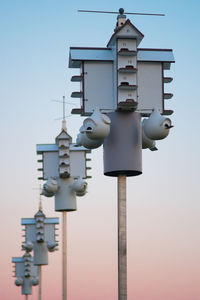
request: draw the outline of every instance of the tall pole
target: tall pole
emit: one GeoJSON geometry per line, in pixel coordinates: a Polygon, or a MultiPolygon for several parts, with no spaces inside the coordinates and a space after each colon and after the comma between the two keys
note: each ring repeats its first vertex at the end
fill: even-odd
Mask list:
{"type": "Polygon", "coordinates": [[[25,295],[25,300],[28,300],[28,295],[25,295]]]}
{"type": "Polygon", "coordinates": [[[119,175],[118,178],[118,300],[127,300],[127,243],[126,222],[126,175],[119,175]]]}
{"type": "Polygon", "coordinates": [[[65,300],[67,299],[67,213],[68,212],[64,211],[62,213],[63,220],[62,221],[62,227],[63,225],[62,231],[63,235],[62,240],[62,264],[63,286],[63,290],[62,299],[65,300]]]}
{"type": "Polygon", "coordinates": [[[41,300],[42,298],[42,266],[40,265],[38,265],[38,271],[39,279],[38,294],[38,300],[41,300]]]}

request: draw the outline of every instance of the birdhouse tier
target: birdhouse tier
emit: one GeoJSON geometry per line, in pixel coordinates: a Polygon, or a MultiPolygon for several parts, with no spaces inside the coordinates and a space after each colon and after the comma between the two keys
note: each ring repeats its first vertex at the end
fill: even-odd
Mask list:
{"type": "Polygon", "coordinates": [[[42,164],[42,168],[40,168],[42,171],[42,177],[39,179],[46,180],[51,177],[55,178],[62,177],[66,177],[70,176],[76,178],[80,177],[83,178],[91,178],[87,174],[87,167],[86,165],[88,158],[85,156],[89,153],[91,153],[91,150],[89,150],[84,147],[77,147],[76,144],[69,144],[69,148],[62,139],[58,139],[58,144],[37,145],[37,154],[42,155],[42,159],[40,161],[42,164]],[[59,142],[61,146],[59,148],[59,142]]]}
{"type": "Polygon", "coordinates": [[[72,113],[84,116],[91,115],[94,109],[98,106],[102,112],[109,112],[118,110],[119,103],[124,102],[128,99],[132,99],[138,103],[136,110],[144,116],[148,116],[152,111],[154,107],[157,107],[161,113],[166,115],[172,113],[172,111],[165,110],[165,101],[166,97],[164,87],[164,83],[170,83],[173,79],[170,77],[165,77],[164,71],[170,69],[171,65],[174,61],[173,53],[171,49],[155,49],[137,48],[137,39],[131,39],[125,38],[116,38],[112,48],[81,48],[74,47],[70,48],[69,68],[80,68],[80,75],[75,76],[81,77],[80,86],[80,91],[72,93],[72,97],[81,98],[81,107],[72,110],[72,113]]]}
{"type": "Polygon", "coordinates": [[[38,267],[33,264],[33,258],[29,253],[28,255],[25,259],[24,255],[23,257],[13,257],[12,259],[12,263],[15,263],[15,268],[16,266],[15,273],[15,277],[24,277],[25,275],[25,267],[26,269],[25,263],[27,266],[27,259],[28,259],[30,271],[30,276],[36,277],[37,275],[38,277],[38,267]],[[26,259],[26,263],[25,261],[26,259]]]}
{"type": "MultiPolygon", "coordinates": [[[[112,62],[114,61],[116,57],[116,53],[112,48],[78,47],[70,47],[69,64],[69,68],[81,68],[83,62],[93,61],[96,62],[112,62]]],[[[169,70],[171,65],[171,63],[175,62],[172,49],[137,48],[137,60],[140,62],[162,62],[164,65],[164,70],[169,70]]]]}
{"type": "Polygon", "coordinates": [[[38,220],[37,216],[34,218],[22,218],[21,221],[21,225],[25,225],[25,231],[26,233],[25,238],[26,242],[51,242],[55,242],[56,237],[55,232],[55,225],[60,223],[58,218],[44,218],[43,221],[38,220]]]}

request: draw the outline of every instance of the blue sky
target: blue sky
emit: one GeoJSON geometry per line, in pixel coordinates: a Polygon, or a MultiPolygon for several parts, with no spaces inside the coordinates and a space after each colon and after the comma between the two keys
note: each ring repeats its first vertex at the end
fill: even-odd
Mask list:
{"type": "MultiPolygon", "coordinates": [[[[128,180],[129,230],[130,237],[133,231],[135,238],[130,239],[130,270],[135,262],[133,252],[136,246],[135,254],[139,266],[146,256],[144,249],[150,253],[152,258],[145,259],[147,266],[153,264],[158,250],[151,250],[149,236],[156,240],[157,249],[159,249],[161,265],[166,256],[171,257],[171,273],[173,273],[173,264],[177,270],[177,275],[181,274],[180,264],[184,264],[191,272],[179,281],[180,287],[171,294],[170,300],[199,300],[196,282],[199,272],[197,268],[200,248],[199,231],[199,159],[200,142],[199,137],[199,113],[200,109],[199,90],[200,17],[199,19],[200,1],[122,1],[76,1],[72,2],[62,1],[7,1],[1,3],[0,9],[1,65],[0,83],[1,115],[1,146],[0,151],[2,159],[1,166],[1,221],[8,226],[7,231],[1,231],[1,238],[4,242],[10,235],[14,239],[9,239],[3,251],[3,271],[0,278],[10,290],[4,290],[1,298],[5,300],[10,299],[11,291],[19,293],[11,278],[10,257],[20,254],[21,235],[20,230],[20,217],[33,217],[37,207],[38,191],[32,189],[38,186],[37,159],[35,149],[36,143],[51,143],[59,132],[61,124],[53,119],[62,117],[62,106],[50,99],[61,99],[64,94],[69,101],[79,103],[70,99],[71,92],[75,90],[75,84],[70,82],[71,76],[77,74],[77,70],[68,69],[68,55],[70,46],[94,46],[105,47],[113,31],[116,21],[116,15],[80,14],[76,9],[107,10],[117,10],[122,6],[127,11],[165,13],[166,17],[151,17],[129,16],[130,20],[145,36],[140,46],[152,48],[173,48],[176,62],[167,74],[175,79],[166,90],[174,94],[167,107],[175,111],[172,120],[175,126],[167,139],[158,143],[159,151],[153,153],[147,150],[143,152],[143,175],[128,180]],[[181,291],[184,282],[188,282],[188,290],[181,291]],[[140,255],[139,244],[143,249],[140,255]],[[170,251],[165,253],[168,244],[170,251]],[[166,240],[161,239],[164,233],[166,240]]],[[[103,177],[102,160],[102,149],[93,152],[91,166],[93,179],[89,181],[89,192],[85,200],[78,200],[78,213],[71,216],[71,239],[78,235],[78,223],[83,221],[85,230],[89,230],[92,221],[99,234],[99,239],[95,241],[95,235],[91,234],[95,242],[102,244],[105,235],[97,223],[101,221],[99,212],[105,213],[105,206],[110,217],[105,215],[105,223],[108,227],[111,219],[116,221],[114,212],[115,208],[116,184],[115,179],[103,177]],[[103,186],[98,194],[99,186],[103,186]],[[114,200],[108,203],[108,198],[114,200]]],[[[83,120],[78,116],[67,118],[67,128],[74,139],[83,120]]],[[[43,199],[44,207],[48,216],[58,215],[53,210],[53,201],[43,199]]],[[[80,246],[77,239],[70,249],[72,258],[71,269],[76,261],[74,255],[80,246]]],[[[152,288],[149,299],[156,300],[162,298],[168,300],[168,295],[164,298],[161,290],[155,293],[152,288]]],[[[169,280],[163,276],[162,288],[169,291],[173,284],[173,279],[169,280]]],[[[71,282],[72,286],[71,300],[75,300],[75,280],[77,273],[73,271],[71,282]]],[[[165,273],[156,269],[155,280],[151,285],[156,285],[156,279],[165,273]]],[[[135,287],[134,293],[142,300],[146,297],[135,287]]],[[[148,271],[143,265],[144,273],[140,270],[141,279],[148,271]]],[[[88,299],[97,300],[88,291],[88,299]]],[[[68,115],[73,106],[68,106],[67,111],[68,115]]],[[[112,232],[113,227],[109,227],[108,232],[112,232]]],[[[138,286],[143,282],[138,280],[138,286]]],[[[77,260],[82,263],[81,257],[77,260]]],[[[163,263],[163,268],[167,266],[163,263]]]]}

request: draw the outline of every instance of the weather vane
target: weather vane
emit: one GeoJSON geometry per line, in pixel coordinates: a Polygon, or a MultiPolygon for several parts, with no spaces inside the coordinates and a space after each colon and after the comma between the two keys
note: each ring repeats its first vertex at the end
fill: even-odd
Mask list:
{"type": "Polygon", "coordinates": [[[122,15],[126,14],[129,15],[127,14],[132,15],[138,15],[153,16],[165,16],[165,14],[160,14],[150,13],[146,13],[130,12],[124,12],[124,9],[122,8],[120,8],[118,12],[114,11],[116,12],[110,11],[103,11],[87,10],[78,10],[78,12],[93,13],[101,13],[114,14],[118,14],[122,15]]]}

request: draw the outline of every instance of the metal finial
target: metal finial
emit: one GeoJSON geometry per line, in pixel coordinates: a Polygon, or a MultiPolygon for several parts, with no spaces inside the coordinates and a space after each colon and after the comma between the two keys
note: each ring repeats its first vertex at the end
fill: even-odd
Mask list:
{"type": "Polygon", "coordinates": [[[121,8],[119,10],[120,15],[123,15],[124,14],[124,10],[125,9],[121,8]]]}

